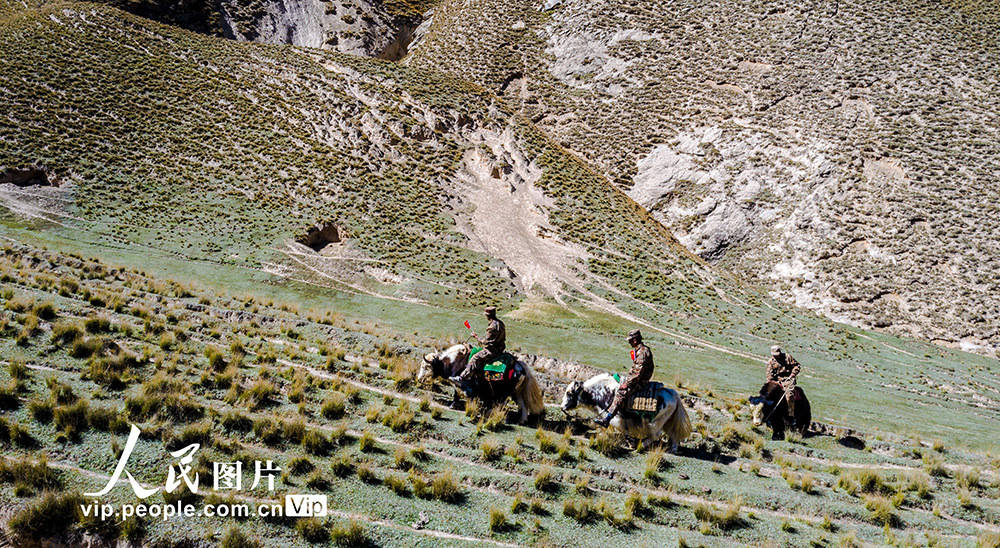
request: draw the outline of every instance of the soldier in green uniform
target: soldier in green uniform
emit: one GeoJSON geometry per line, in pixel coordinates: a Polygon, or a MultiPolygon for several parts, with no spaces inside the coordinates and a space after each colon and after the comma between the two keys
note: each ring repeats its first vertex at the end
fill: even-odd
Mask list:
{"type": "Polygon", "coordinates": [[[627,339],[632,348],[631,354],[633,365],[626,378],[620,385],[610,406],[605,414],[595,419],[595,423],[601,426],[607,426],[614,417],[619,412],[622,405],[643,388],[651,379],[654,367],[652,352],[642,341],[642,336],[640,330],[633,330],[628,335],[627,339]]]}
{"type": "Polygon", "coordinates": [[[771,347],[771,357],[768,363],[766,377],[767,382],[774,382],[780,384],[785,392],[785,400],[787,404],[788,414],[790,421],[794,426],[795,418],[795,399],[793,395],[797,377],[801,370],[800,364],[791,356],[785,353],[780,346],[775,345],[771,347]]]}
{"type": "Polygon", "coordinates": [[[461,374],[451,377],[449,380],[458,384],[466,394],[471,396],[472,386],[471,380],[482,374],[483,370],[486,365],[499,359],[505,351],[506,335],[505,325],[496,315],[497,309],[491,306],[484,309],[484,314],[489,323],[484,338],[476,337],[483,348],[470,359],[466,368],[461,374]]]}

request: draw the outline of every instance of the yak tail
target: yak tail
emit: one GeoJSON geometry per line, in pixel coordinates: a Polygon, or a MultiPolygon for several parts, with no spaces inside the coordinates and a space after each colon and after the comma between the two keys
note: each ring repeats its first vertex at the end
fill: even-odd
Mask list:
{"type": "Polygon", "coordinates": [[[523,367],[524,375],[523,379],[518,385],[516,389],[520,394],[529,413],[533,415],[542,414],[545,410],[542,390],[531,368],[525,364],[523,367]]]}
{"type": "Polygon", "coordinates": [[[664,429],[671,442],[679,443],[685,440],[690,436],[692,429],[690,421],[681,398],[675,391],[671,390],[674,394],[677,401],[677,405],[673,414],[667,422],[664,429]]]}

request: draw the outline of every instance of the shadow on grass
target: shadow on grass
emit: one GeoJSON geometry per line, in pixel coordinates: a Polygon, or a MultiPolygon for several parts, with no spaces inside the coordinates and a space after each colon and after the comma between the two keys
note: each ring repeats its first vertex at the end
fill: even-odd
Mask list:
{"type": "Polygon", "coordinates": [[[722,453],[717,450],[708,450],[702,447],[690,447],[681,445],[678,449],[676,454],[683,457],[696,459],[714,463],[717,462],[723,465],[727,465],[738,460],[735,456],[722,453]]]}

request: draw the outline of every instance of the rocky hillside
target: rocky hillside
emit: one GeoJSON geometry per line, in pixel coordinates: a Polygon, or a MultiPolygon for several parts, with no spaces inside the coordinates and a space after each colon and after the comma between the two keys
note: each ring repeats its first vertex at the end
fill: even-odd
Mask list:
{"type": "Polygon", "coordinates": [[[993,354],[1000,343],[998,208],[1000,97],[997,4],[925,1],[829,2],[658,2],[610,0],[449,0],[437,7],[427,36],[405,61],[412,66],[437,67],[477,82],[497,93],[654,214],[692,251],[713,262],[768,284],[785,300],[821,311],[833,318],[993,354]]]}
{"type": "Polygon", "coordinates": [[[712,275],[639,206],[548,139],[489,92],[458,80],[390,63],[324,51],[241,43],[193,34],[94,4],[64,3],[9,11],[0,30],[6,46],[0,56],[0,87],[6,111],[0,130],[0,167],[5,172],[0,197],[9,210],[66,229],[75,238],[92,233],[102,245],[147,247],[189,260],[241,265],[351,292],[450,306],[504,301],[512,307],[528,296],[584,304],[627,316],[639,309],[648,317],[671,314],[671,304],[701,297],[718,302],[712,275]]]}

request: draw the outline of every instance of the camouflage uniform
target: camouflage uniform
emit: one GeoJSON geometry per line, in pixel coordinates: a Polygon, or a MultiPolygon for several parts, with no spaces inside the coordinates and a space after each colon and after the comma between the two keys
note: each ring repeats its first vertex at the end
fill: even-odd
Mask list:
{"type": "Polygon", "coordinates": [[[505,326],[503,322],[494,316],[490,320],[485,334],[485,338],[482,340],[483,348],[472,357],[467,367],[461,376],[463,380],[471,378],[482,373],[484,367],[500,358],[505,350],[505,343],[506,335],[505,326]]]}
{"type": "Polygon", "coordinates": [[[652,353],[648,346],[640,342],[632,351],[633,365],[627,376],[616,392],[615,397],[607,412],[611,416],[617,414],[621,406],[644,387],[651,379],[654,367],[652,353]]]}
{"type": "Polygon", "coordinates": [[[781,385],[785,392],[785,399],[788,406],[788,415],[794,418],[794,402],[793,393],[796,386],[796,380],[801,368],[800,364],[791,356],[784,352],[780,356],[772,356],[768,364],[766,380],[770,382],[775,382],[781,385]]]}

